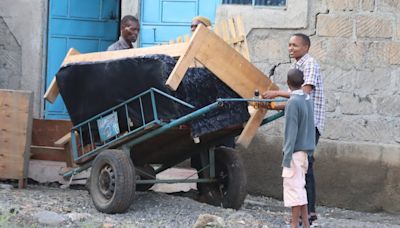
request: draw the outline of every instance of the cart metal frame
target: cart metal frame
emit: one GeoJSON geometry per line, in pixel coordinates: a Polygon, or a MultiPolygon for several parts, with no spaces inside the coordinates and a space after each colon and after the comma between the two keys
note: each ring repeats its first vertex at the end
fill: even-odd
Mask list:
{"type": "MultiPolygon", "coordinates": [[[[131,149],[136,145],[145,141],[161,135],[171,129],[177,127],[216,109],[223,107],[226,102],[246,102],[258,104],[272,102],[279,102],[286,101],[286,99],[250,99],[236,98],[218,99],[214,102],[202,108],[197,109],[192,105],[163,92],[155,88],[151,88],[146,91],[123,102],[75,126],[71,130],[71,148],[74,162],[79,166],[63,174],[64,178],[72,180],[73,176],[91,167],[96,157],[102,152],[109,149],[117,149],[129,156],[133,164],[135,159],[130,153],[131,149]],[[95,139],[100,133],[101,129],[95,123],[115,113],[121,112],[121,109],[125,115],[123,122],[127,125],[127,131],[122,133],[119,132],[106,139],[95,139]],[[156,100],[159,95],[170,100],[189,109],[189,113],[167,122],[160,119],[156,100]],[[140,106],[141,125],[137,126],[131,127],[131,121],[129,116],[128,107],[133,102],[138,102],[140,106]],[[143,105],[150,96],[152,113],[152,117],[150,121],[146,121],[143,105]],[[90,142],[84,146],[83,139],[84,129],[88,131],[90,142]]],[[[216,157],[215,153],[217,142],[213,140],[197,148],[193,148],[193,152],[187,153],[178,160],[157,164],[147,164],[150,165],[157,165],[157,168],[152,167],[152,173],[138,167],[133,166],[136,176],[135,185],[151,185],[161,183],[210,183],[217,182],[216,171],[216,157]],[[156,175],[182,162],[201,150],[207,153],[199,153],[202,167],[196,168],[199,179],[190,179],[194,174],[183,179],[157,179],[156,175]],[[145,178],[137,178],[138,175],[145,178]]],[[[284,112],[280,111],[264,119],[261,125],[271,122],[283,116],[284,112]]],[[[241,133],[237,131],[232,131],[227,136],[236,136],[241,133]]],[[[121,124],[117,121],[112,124],[121,124]]],[[[240,205],[234,207],[240,207],[240,205]]]]}

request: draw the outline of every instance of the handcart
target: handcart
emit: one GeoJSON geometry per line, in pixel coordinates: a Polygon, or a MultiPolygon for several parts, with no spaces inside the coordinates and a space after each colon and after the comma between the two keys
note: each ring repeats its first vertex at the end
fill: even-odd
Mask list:
{"type": "MultiPolygon", "coordinates": [[[[189,122],[200,117],[211,111],[224,107],[226,103],[253,102],[258,104],[276,101],[282,101],[282,99],[247,99],[239,98],[219,99],[212,103],[199,109],[185,102],[154,88],[150,89],[119,104],[71,128],[71,148],[74,162],[79,165],[70,171],[63,174],[67,179],[86,169],[91,168],[88,184],[93,202],[97,210],[106,213],[121,213],[126,211],[134,201],[135,191],[147,190],[157,183],[196,183],[202,201],[211,204],[224,207],[238,209],[243,204],[246,194],[246,174],[241,157],[235,149],[223,146],[221,142],[228,137],[238,136],[243,129],[243,125],[235,126],[206,134],[196,138],[191,137],[189,122]],[[191,166],[197,170],[198,179],[157,179],[156,175],[184,161],[191,158],[191,166]],[[160,119],[158,113],[157,100],[161,97],[188,109],[187,113],[175,119],[160,119]],[[127,112],[133,104],[137,104],[141,121],[133,121],[127,112]],[[150,115],[148,109],[144,108],[148,104],[151,108],[150,115]]],[[[284,115],[282,110],[263,119],[262,125],[277,119],[284,115]]]]}

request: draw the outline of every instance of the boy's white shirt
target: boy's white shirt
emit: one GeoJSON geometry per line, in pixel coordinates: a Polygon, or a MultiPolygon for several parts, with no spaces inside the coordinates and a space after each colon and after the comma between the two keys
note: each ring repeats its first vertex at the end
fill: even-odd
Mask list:
{"type": "Polygon", "coordinates": [[[308,100],[310,99],[310,95],[309,94],[305,94],[303,90],[304,89],[300,89],[292,91],[289,89],[290,94],[293,95],[291,94],[296,95],[306,95],[306,98],[304,99],[308,100]]]}

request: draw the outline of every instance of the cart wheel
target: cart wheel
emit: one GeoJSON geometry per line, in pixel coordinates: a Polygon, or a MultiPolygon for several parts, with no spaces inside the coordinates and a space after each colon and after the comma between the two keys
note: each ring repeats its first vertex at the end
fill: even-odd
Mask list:
{"type": "MultiPolygon", "coordinates": [[[[218,181],[215,183],[198,183],[197,185],[200,195],[200,201],[213,205],[228,208],[239,209],[243,203],[247,193],[246,187],[247,183],[247,178],[242,159],[237,151],[231,148],[225,147],[220,147],[215,149],[215,177],[218,181]]],[[[205,177],[200,172],[199,176],[203,178],[205,177]]]]}
{"type": "Polygon", "coordinates": [[[95,206],[98,211],[111,214],[116,213],[123,213],[129,208],[134,199],[135,189],[135,170],[130,157],[123,152],[118,150],[106,150],[98,155],[94,161],[92,166],[89,185],[92,199],[95,206]]]}
{"type": "MultiPolygon", "coordinates": [[[[136,174],[137,174],[140,180],[150,180],[155,179],[156,173],[154,168],[150,165],[147,164],[141,167],[138,167],[136,168],[140,170],[137,170],[136,174]],[[148,174],[152,175],[150,176],[149,176],[143,173],[140,173],[141,170],[148,174]]],[[[146,191],[150,189],[154,184],[137,184],[136,186],[136,190],[139,191],[146,191]]]]}

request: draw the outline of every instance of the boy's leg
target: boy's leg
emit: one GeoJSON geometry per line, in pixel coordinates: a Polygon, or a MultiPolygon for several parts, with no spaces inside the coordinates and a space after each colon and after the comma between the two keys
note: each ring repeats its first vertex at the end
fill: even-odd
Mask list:
{"type": "Polygon", "coordinates": [[[303,206],[293,206],[292,208],[291,206],[292,213],[290,227],[293,228],[298,228],[299,226],[299,217],[301,213],[301,207],[303,206]]]}
{"type": "Polygon", "coordinates": [[[301,211],[302,223],[302,227],[305,228],[309,228],[310,226],[308,219],[308,212],[307,205],[303,205],[302,207],[301,205],[301,211]]]}

